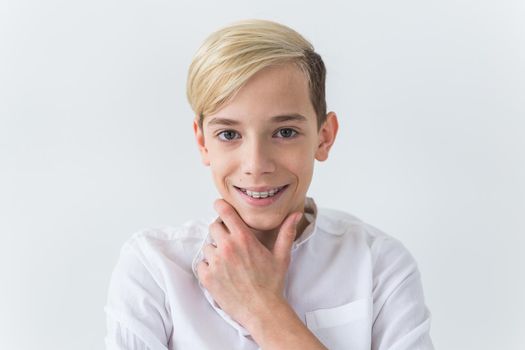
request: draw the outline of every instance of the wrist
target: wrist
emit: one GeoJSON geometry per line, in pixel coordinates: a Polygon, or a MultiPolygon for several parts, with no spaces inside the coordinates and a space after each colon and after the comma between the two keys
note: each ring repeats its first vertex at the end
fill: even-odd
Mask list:
{"type": "Polygon", "coordinates": [[[303,323],[290,305],[284,300],[272,306],[267,307],[265,311],[260,313],[258,316],[253,318],[249,324],[248,329],[254,340],[262,349],[299,349],[303,350],[308,349],[326,349],[312,333],[307,328],[303,323]]]}
{"type": "Polygon", "coordinates": [[[247,317],[244,326],[252,335],[252,336],[260,330],[270,324],[274,323],[276,318],[289,317],[290,311],[295,314],[285,299],[281,298],[277,298],[273,300],[260,305],[257,309],[252,312],[251,313],[250,317],[247,317]]]}

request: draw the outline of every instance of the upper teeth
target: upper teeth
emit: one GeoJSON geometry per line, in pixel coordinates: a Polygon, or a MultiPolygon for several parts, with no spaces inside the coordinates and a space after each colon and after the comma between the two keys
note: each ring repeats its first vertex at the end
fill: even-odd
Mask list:
{"type": "Polygon", "coordinates": [[[243,192],[250,196],[254,198],[263,198],[270,197],[276,194],[282,187],[277,188],[267,191],[263,192],[257,192],[244,189],[241,189],[243,192]]]}

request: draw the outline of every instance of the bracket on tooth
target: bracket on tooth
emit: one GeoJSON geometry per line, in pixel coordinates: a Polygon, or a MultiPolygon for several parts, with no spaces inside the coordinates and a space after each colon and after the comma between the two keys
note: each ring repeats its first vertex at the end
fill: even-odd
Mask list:
{"type": "Polygon", "coordinates": [[[256,199],[263,198],[271,197],[273,196],[281,190],[279,189],[275,191],[272,190],[267,192],[254,192],[246,190],[242,192],[244,192],[249,196],[256,199]]]}

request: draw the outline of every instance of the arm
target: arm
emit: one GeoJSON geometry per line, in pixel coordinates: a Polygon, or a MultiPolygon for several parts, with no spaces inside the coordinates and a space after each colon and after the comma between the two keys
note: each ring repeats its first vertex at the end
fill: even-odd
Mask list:
{"type": "Polygon", "coordinates": [[[301,321],[293,309],[284,301],[277,302],[275,306],[269,307],[262,311],[249,323],[246,326],[257,343],[264,350],[278,349],[301,350],[316,350],[327,349],[301,321]]]}
{"type": "Polygon", "coordinates": [[[374,254],[376,258],[374,266],[374,288],[373,292],[374,306],[374,325],[372,331],[372,350],[395,349],[405,349],[430,350],[434,348],[429,334],[430,328],[431,315],[425,304],[421,277],[415,260],[406,248],[396,239],[388,238],[381,241],[374,254]]]}
{"type": "Polygon", "coordinates": [[[169,313],[165,306],[165,295],[163,290],[152,275],[146,258],[142,250],[137,247],[137,239],[134,238],[123,246],[117,263],[112,273],[105,309],[106,314],[107,330],[105,340],[107,350],[167,350],[167,346],[172,329],[169,313]]]}

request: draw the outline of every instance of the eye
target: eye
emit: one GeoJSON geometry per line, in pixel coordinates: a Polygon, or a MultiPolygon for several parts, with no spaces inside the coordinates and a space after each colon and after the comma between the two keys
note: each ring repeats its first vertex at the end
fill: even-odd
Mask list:
{"type": "Polygon", "coordinates": [[[231,130],[225,130],[223,131],[222,131],[217,134],[218,138],[222,141],[230,141],[238,137],[235,136],[238,135],[236,136],[240,135],[235,131],[231,130]]]}
{"type": "Polygon", "coordinates": [[[289,128],[281,128],[283,129],[279,129],[277,133],[278,137],[283,138],[291,138],[295,136],[296,136],[297,132],[296,130],[289,128]]]}

